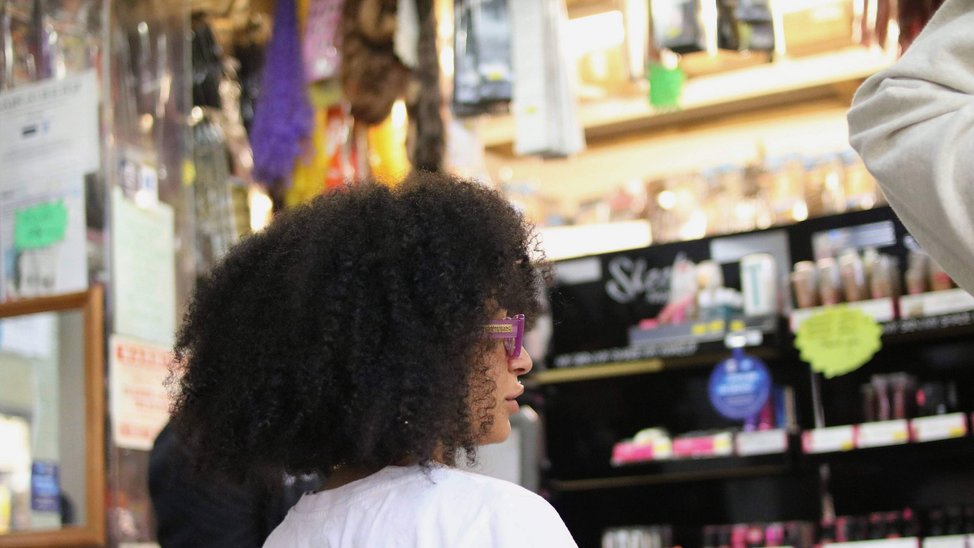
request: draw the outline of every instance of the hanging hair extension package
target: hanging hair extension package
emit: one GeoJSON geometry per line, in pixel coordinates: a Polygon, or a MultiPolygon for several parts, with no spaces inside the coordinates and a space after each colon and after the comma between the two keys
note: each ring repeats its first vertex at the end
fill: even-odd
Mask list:
{"type": "Polygon", "coordinates": [[[585,135],[577,113],[576,96],[573,84],[577,81],[573,63],[569,61],[567,38],[567,11],[563,0],[540,0],[535,2],[515,2],[511,4],[514,25],[513,60],[515,83],[512,105],[515,119],[514,149],[516,154],[562,157],[577,153],[585,148],[585,135]]]}
{"type": "Polygon", "coordinates": [[[490,111],[506,108],[512,99],[513,76],[512,57],[512,33],[513,26],[507,0],[455,0],[454,7],[455,30],[454,37],[454,86],[453,103],[455,115],[461,116],[481,114],[490,111]]]}
{"type": "Polygon", "coordinates": [[[651,5],[652,28],[654,45],[659,50],[667,49],[677,53],[682,54],[708,50],[708,34],[703,21],[703,5],[708,3],[715,8],[714,0],[652,0],[651,5]]]}

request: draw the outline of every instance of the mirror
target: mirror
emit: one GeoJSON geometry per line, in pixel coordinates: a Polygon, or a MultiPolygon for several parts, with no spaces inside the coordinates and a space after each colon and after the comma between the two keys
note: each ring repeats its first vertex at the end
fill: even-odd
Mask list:
{"type": "Polygon", "coordinates": [[[0,473],[0,546],[101,546],[105,544],[104,496],[105,476],[104,440],[103,323],[102,288],[96,286],[86,292],[0,304],[0,473]]]}

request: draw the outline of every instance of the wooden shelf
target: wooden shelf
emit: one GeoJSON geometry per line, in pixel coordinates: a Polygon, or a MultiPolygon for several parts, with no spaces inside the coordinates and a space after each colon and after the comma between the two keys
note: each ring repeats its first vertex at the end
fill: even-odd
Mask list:
{"type": "MultiPolygon", "coordinates": [[[[646,95],[617,97],[580,104],[579,116],[589,140],[624,133],[678,125],[704,118],[722,116],[770,106],[840,94],[850,95],[862,80],[890,65],[894,59],[889,54],[860,47],[852,47],[825,54],[791,59],[785,59],[732,71],[690,79],[685,83],[680,110],[658,111],[650,106],[646,95]]],[[[488,148],[510,147],[514,137],[514,121],[511,115],[485,117],[480,126],[480,137],[488,148]]]]}

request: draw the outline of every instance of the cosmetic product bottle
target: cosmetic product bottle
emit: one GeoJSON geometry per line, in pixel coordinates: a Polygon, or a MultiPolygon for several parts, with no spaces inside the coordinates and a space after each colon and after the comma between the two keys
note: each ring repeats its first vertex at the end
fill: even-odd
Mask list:
{"type": "Polygon", "coordinates": [[[873,512],[868,515],[868,539],[873,540],[878,539],[882,539],[886,537],[886,525],[885,514],[881,512],[873,512]]]}
{"type": "Polygon", "coordinates": [[[946,527],[945,534],[950,535],[958,535],[963,533],[964,529],[963,511],[961,507],[962,506],[952,505],[947,507],[945,511],[946,521],[946,527]]]}
{"type": "Polygon", "coordinates": [[[918,416],[927,416],[943,414],[947,413],[948,406],[947,401],[947,389],[945,384],[941,382],[925,382],[920,385],[915,394],[915,400],[918,416]]]}
{"type": "Polygon", "coordinates": [[[872,377],[871,382],[875,392],[876,402],[876,420],[881,421],[889,420],[892,418],[891,401],[889,393],[888,379],[884,376],[877,375],[872,377]]]}
{"type": "Polygon", "coordinates": [[[835,542],[835,520],[822,519],[819,526],[818,544],[827,544],[835,542]]]}
{"type": "Polygon", "coordinates": [[[797,308],[808,308],[817,306],[819,302],[818,295],[817,269],[814,262],[808,261],[803,261],[795,264],[794,269],[791,275],[792,286],[795,298],[795,303],[797,308]]]}
{"type": "Polygon", "coordinates": [[[877,401],[875,387],[870,384],[864,384],[860,386],[862,402],[862,422],[873,422],[877,420],[877,401]]]}
{"type": "Polygon", "coordinates": [[[931,259],[929,262],[930,285],[931,291],[940,291],[950,289],[954,287],[953,281],[940,265],[931,259]]]}
{"type": "Polygon", "coordinates": [[[906,293],[910,295],[915,295],[925,293],[928,288],[927,259],[926,255],[915,251],[911,251],[908,257],[907,269],[905,273],[906,289],[906,293]]]}
{"type": "Polygon", "coordinates": [[[927,515],[925,532],[925,536],[941,536],[945,535],[947,530],[946,525],[944,510],[940,508],[933,508],[928,511],[927,515]]]}
{"type": "Polygon", "coordinates": [[[892,410],[891,411],[893,419],[906,419],[910,418],[915,414],[914,409],[912,404],[916,401],[915,395],[916,383],[915,377],[905,373],[895,373],[888,376],[889,390],[892,410]]]}
{"type": "Polygon", "coordinates": [[[828,306],[838,304],[841,300],[841,289],[839,268],[836,262],[833,258],[823,258],[817,261],[819,297],[821,305],[828,306]]]}
{"type": "Polygon", "coordinates": [[[964,520],[964,534],[974,534],[974,506],[968,505],[963,508],[964,520]]]}
{"type": "Polygon", "coordinates": [[[856,250],[845,250],[840,254],[838,262],[843,293],[846,302],[856,302],[866,299],[866,286],[864,266],[861,258],[856,250]]]}
{"type": "Polygon", "coordinates": [[[886,533],[885,538],[889,539],[900,538],[903,536],[901,512],[897,511],[885,512],[885,523],[886,533]]]}
{"type": "Polygon", "coordinates": [[[901,516],[902,530],[903,537],[920,537],[920,529],[919,522],[916,515],[911,508],[905,508],[902,512],[901,516]]]}
{"type": "Polygon", "coordinates": [[[784,525],[780,523],[771,523],[766,526],[764,533],[764,546],[771,547],[784,546],[784,538],[785,536],[784,525]]]}

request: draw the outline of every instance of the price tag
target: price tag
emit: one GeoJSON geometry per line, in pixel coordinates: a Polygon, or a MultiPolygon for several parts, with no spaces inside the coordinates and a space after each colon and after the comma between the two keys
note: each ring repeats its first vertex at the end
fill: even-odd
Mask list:
{"type": "Polygon", "coordinates": [[[737,455],[742,456],[762,455],[771,454],[778,454],[786,452],[788,447],[788,441],[787,432],[782,429],[775,429],[771,430],[738,433],[735,438],[737,455]]]}
{"type": "Polygon", "coordinates": [[[950,414],[940,415],[916,418],[911,421],[911,426],[913,434],[914,440],[918,442],[924,442],[956,438],[965,436],[967,432],[966,416],[962,413],[954,413],[950,414]]]}
{"type": "Polygon", "coordinates": [[[803,450],[808,454],[847,451],[855,449],[856,428],[852,425],[847,425],[810,430],[803,433],[803,450]]]}
{"type": "Polygon", "coordinates": [[[804,321],[798,329],[795,344],[801,354],[801,359],[809,363],[814,371],[821,373],[827,378],[843,375],[857,369],[869,361],[882,345],[880,338],[882,330],[876,320],[857,309],[840,306],[825,309],[804,321]]]}
{"type": "Polygon", "coordinates": [[[915,537],[906,537],[902,538],[882,539],[836,543],[826,543],[822,545],[832,548],[919,548],[920,544],[920,540],[915,537]]]}
{"type": "Polygon", "coordinates": [[[727,432],[710,435],[678,438],[674,439],[672,443],[674,457],[681,458],[728,456],[733,453],[732,434],[727,432]]]}
{"type": "Polygon", "coordinates": [[[908,421],[904,419],[902,420],[896,420],[865,423],[859,425],[857,446],[861,448],[875,447],[904,444],[909,441],[909,428],[908,421]]]}
{"type": "Polygon", "coordinates": [[[923,539],[922,546],[924,548],[968,548],[968,535],[951,535],[947,536],[943,536],[927,537],[923,539]]]}
{"type": "Polygon", "coordinates": [[[616,443],[614,447],[611,460],[611,464],[615,466],[639,462],[645,462],[654,460],[653,444],[642,444],[629,441],[616,443]]]}

